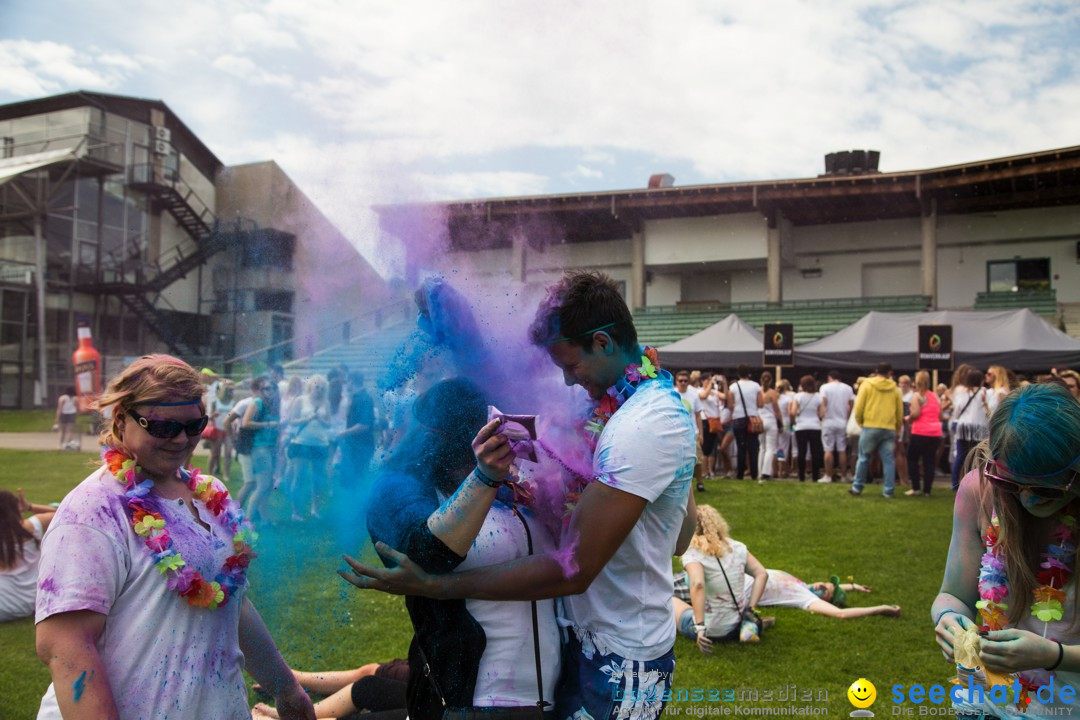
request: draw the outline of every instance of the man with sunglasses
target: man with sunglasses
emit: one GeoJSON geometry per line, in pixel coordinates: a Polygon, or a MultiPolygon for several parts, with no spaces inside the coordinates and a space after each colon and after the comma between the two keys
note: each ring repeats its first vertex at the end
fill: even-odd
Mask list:
{"type": "MultiPolygon", "coordinates": [[[[975,447],[976,466],[962,478],[954,506],[953,532],[941,590],[932,607],[937,642],[947,658],[954,661],[955,637],[973,627],[990,626],[979,642],[980,662],[985,669],[1000,674],[1017,673],[1021,683],[1030,688],[1030,704],[1017,714],[1011,705],[1007,717],[1073,716],[1075,706],[1059,691],[1080,688],[1080,632],[1075,625],[1078,610],[1074,574],[1077,564],[1078,499],[1080,492],[1080,406],[1064,388],[1053,384],[1033,384],[1007,395],[990,418],[989,438],[975,447]]],[[[959,700],[953,697],[955,712],[1000,717],[1007,715],[987,696],[970,697],[963,692],[959,700]]]]}

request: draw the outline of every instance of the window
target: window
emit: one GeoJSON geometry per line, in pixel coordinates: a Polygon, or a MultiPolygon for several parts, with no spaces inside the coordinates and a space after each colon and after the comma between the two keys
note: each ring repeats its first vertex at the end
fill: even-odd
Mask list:
{"type": "Polygon", "coordinates": [[[258,291],[254,291],[254,309],[257,311],[274,311],[284,313],[292,313],[293,292],[258,291]]]}
{"type": "Polygon", "coordinates": [[[988,261],[987,266],[987,288],[989,292],[1010,292],[1051,290],[1050,277],[1050,258],[1040,258],[1038,259],[1016,259],[1004,261],[988,261]]]}
{"type": "Polygon", "coordinates": [[[261,229],[246,234],[240,244],[241,259],[241,266],[246,268],[259,267],[266,267],[284,270],[291,270],[295,243],[295,236],[287,233],[270,229],[261,229]]]}

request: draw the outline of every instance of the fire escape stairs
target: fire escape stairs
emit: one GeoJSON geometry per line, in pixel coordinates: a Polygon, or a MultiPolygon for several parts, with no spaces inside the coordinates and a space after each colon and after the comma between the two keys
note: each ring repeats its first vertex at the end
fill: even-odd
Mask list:
{"type": "Polygon", "coordinates": [[[184,254],[178,245],[174,256],[164,267],[159,261],[152,276],[133,281],[101,282],[82,286],[78,289],[91,292],[115,295],[143,321],[172,352],[182,357],[192,357],[200,354],[200,348],[193,347],[175,332],[171,318],[155,304],[161,292],[206,262],[213,256],[255,229],[255,222],[242,218],[226,223],[219,221],[208,208],[199,213],[193,206],[193,202],[206,207],[189,186],[178,178],[172,181],[162,181],[131,183],[134,188],[144,191],[172,215],[175,220],[195,242],[195,251],[184,254]],[[155,300],[148,298],[152,294],[155,300]]]}

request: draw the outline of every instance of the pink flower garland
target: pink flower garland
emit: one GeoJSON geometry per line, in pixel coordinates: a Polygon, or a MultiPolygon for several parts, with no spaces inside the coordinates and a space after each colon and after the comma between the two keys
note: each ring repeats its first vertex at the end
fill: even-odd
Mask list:
{"type": "Polygon", "coordinates": [[[200,480],[200,470],[189,467],[188,486],[213,515],[223,529],[232,535],[235,554],[226,559],[221,571],[212,582],[207,582],[198,571],[187,565],[180,552],[174,548],[163,517],[156,509],[156,502],[151,495],[153,481],[142,477],[140,468],[134,460],[115,448],[105,447],[102,452],[102,458],[110,473],[123,484],[134,531],[143,538],[160,574],[166,576],[166,587],[175,591],[191,605],[212,610],[227,604],[232,594],[244,585],[248,563],[256,556],[251,546],[256,537],[250,523],[244,517],[242,511],[223,486],[211,479],[200,480]]]}

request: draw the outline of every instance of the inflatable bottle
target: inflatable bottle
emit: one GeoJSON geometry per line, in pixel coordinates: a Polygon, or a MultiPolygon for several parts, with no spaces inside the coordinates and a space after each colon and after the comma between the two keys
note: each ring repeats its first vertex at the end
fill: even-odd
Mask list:
{"type": "Polygon", "coordinates": [[[77,331],[78,335],[78,347],[73,354],[72,359],[75,377],[75,384],[78,401],[78,409],[80,413],[90,412],[92,404],[97,398],[101,391],[102,373],[100,353],[93,347],[90,327],[80,326],[77,331]]]}

